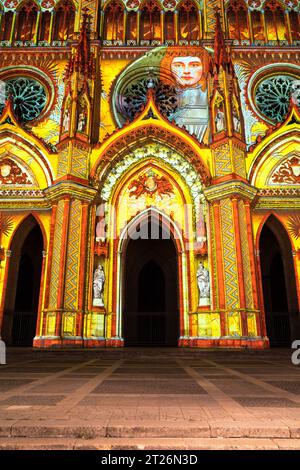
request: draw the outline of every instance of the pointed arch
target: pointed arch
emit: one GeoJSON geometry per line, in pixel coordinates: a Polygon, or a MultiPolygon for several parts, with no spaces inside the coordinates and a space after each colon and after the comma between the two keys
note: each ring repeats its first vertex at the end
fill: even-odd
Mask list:
{"type": "Polygon", "coordinates": [[[287,231],[277,214],[271,212],[262,222],[257,237],[257,245],[259,248],[259,269],[261,284],[262,309],[265,313],[266,328],[271,344],[275,346],[286,345],[290,345],[292,340],[298,337],[300,331],[299,302],[297,296],[297,291],[295,267],[292,251],[292,245],[291,240],[287,231]]]}
{"type": "Polygon", "coordinates": [[[149,218],[154,217],[162,227],[166,228],[168,234],[170,234],[176,248],[177,253],[178,273],[179,301],[180,331],[180,335],[179,342],[181,337],[185,336],[188,326],[189,295],[186,290],[188,285],[189,279],[187,263],[187,254],[185,251],[184,241],[174,221],[160,211],[152,207],[146,209],[135,216],[127,225],[122,232],[118,241],[118,250],[117,248],[118,258],[116,264],[116,291],[117,296],[116,301],[116,321],[113,330],[113,335],[123,339],[123,327],[122,323],[123,307],[123,289],[124,255],[128,241],[127,234],[138,226],[149,222],[149,218]]]}
{"type": "Polygon", "coordinates": [[[1,3],[0,5],[0,13],[1,17],[0,28],[0,41],[10,41],[11,37],[12,30],[13,18],[14,12],[10,10],[9,11],[5,11],[1,3]]]}
{"type": "Polygon", "coordinates": [[[227,15],[228,27],[229,38],[237,40],[240,42],[243,40],[249,40],[250,36],[249,29],[248,18],[247,7],[244,0],[232,0],[227,4],[226,11],[227,15]]]}
{"type": "Polygon", "coordinates": [[[103,39],[110,41],[123,41],[124,15],[124,6],[122,2],[118,0],[111,0],[105,7],[104,12],[103,39]]]}
{"type": "Polygon", "coordinates": [[[288,39],[287,27],[285,17],[285,11],[281,3],[275,0],[268,0],[264,5],[264,12],[266,28],[266,41],[280,41],[288,39]]]}
{"type": "Polygon", "coordinates": [[[18,6],[17,13],[17,18],[15,26],[14,34],[15,40],[20,41],[35,41],[37,31],[38,21],[38,12],[41,10],[37,3],[33,0],[26,0],[18,6]]]}
{"type": "Polygon", "coordinates": [[[145,0],[142,4],[140,8],[141,13],[140,24],[140,41],[155,41],[161,41],[162,37],[161,24],[161,7],[159,3],[155,0],[145,0]]]}
{"type": "Polygon", "coordinates": [[[159,113],[153,101],[153,97],[150,96],[147,104],[143,112],[132,122],[107,138],[98,150],[94,153],[91,166],[90,178],[94,181],[102,176],[106,172],[108,168],[122,158],[124,152],[127,153],[137,144],[141,146],[148,142],[158,142],[166,145],[177,152],[180,148],[180,153],[185,156],[198,173],[200,179],[204,186],[208,186],[211,180],[211,176],[207,161],[205,160],[201,150],[203,148],[196,139],[192,137],[184,130],[173,125],[159,113]]]}
{"type": "Polygon", "coordinates": [[[55,6],[55,13],[53,27],[53,40],[58,41],[65,41],[72,38],[74,33],[75,19],[76,10],[74,4],[72,0],[62,0],[55,6]]]}
{"type": "Polygon", "coordinates": [[[33,212],[24,216],[16,228],[10,240],[9,251],[10,256],[7,259],[5,270],[4,282],[0,320],[2,335],[7,344],[26,345],[32,346],[34,336],[39,325],[39,315],[41,310],[43,278],[45,266],[43,252],[46,247],[46,237],[44,228],[40,220],[33,212]]]}
{"type": "Polygon", "coordinates": [[[271,130],[253,149],[252,161],[248,171],[248,178],[251,184],[259,188],[263,188],[269,185],[269,178],[276,167],[293,154],[299,154],[296,149],[299,147],[300,137],[300,115],[297,108],[294,104],[290,110],[288,115],[283,123],[278,127],[271,130]]]}
{"type": "Polygon", "coordinates": [[[179,41],[181,40],[192,41],[196,41],[200,40],[200,30],[201,32],[200,23],[200,16],[199,9],[193,0],[181,0],[177,6],[178,14],[178,37],[179,41]]]}
{"type": "Polygon", "coordinates": [[[47,244],[47,236],[45,228],[37,212],[31,211],[23,216],[15,228],[10,237],[9,245],[8,246],[8,250],[12,250],[12,246],[15,237],[17,233],[21,231],[21,227],[23,231],[22,233],[22,237],[26,237],[26,236],[33,227],[34,225],[38,225],[41,231],[43,239],[43,249],[46,250],[47,244]]]}
{"type": "Polygon", "coordinates": [[[52,168],[47,150],[43,146],[39,141],[31,136],[31,141],[27,140],[24,133],[19,133],[17,129],[14,129],[14,126],[9,126],[13,129],[4,129],[0,133],[0,157],[8,153],[13,158],[14,154],[18,155],[17,159],[22,163],[23,161],[24,168],[29,167],[40,189],[45,189],[51,185],[54,179],[53,169],[52,168]]]}

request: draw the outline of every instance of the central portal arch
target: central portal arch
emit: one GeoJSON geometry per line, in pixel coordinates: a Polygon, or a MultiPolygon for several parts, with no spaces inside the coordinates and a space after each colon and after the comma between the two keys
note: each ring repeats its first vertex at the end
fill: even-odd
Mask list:
{"type": "Polygon", "coordinates": [[[180,338],[183,334],[185,321],[185,309],[182,278],[186,278],[186,269],[185,254],[182,248],[182,240],[178,229],[169,218],[152,207],[139,214],[124,230],[120,239],[119,256],[119,288],[120,296],[118,309],[120,314],[120,327],[125,346],[177,346],[180,338]]]}

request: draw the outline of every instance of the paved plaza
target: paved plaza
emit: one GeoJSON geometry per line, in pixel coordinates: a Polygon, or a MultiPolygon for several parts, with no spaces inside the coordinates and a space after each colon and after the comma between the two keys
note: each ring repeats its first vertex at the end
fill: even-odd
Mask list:
{"type": "Polygon", "coordinates": [[[0,449],[158,449],[300,449],[300,367],[291,363],[291,351],[287,349],[275,349],[263,351],[215,351],[167,348],[130,348],[122,350],[66,350],[46,351],[27,349],[8,349],[7,366],[0,366],[0,449]]]}

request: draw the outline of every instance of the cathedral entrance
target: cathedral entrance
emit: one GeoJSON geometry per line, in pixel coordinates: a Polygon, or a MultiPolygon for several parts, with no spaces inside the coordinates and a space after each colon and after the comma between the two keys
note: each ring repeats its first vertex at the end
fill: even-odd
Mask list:
{"type": "Polygon", "coordinates": [[[16,232],[11,245],[11,255],[7,283],[2,334],[3,339],[8,345],[19,346],[32,346],[36,331],[42,264],[43,236],[40,228],[34,217],[30,216],[21,225],[16,232]]]}
{"type": "Polygon", "coordinates": [[[178,260],[177,251],[174,243],[170,236],[167,238],[165,233],[161,226],[154,230],[156,237],[151,239],[151,227],[148,223],[149,239],[130,239],[127,244],[126,251],[124,255],[124,299],[123,326],[125,346],[177,346],[179,337],[178,279],[178,260]]]}
{"type": "Polygon", "coordinates": [[[266,320],[267,334],[270,340],[270,345],[276,347],[290,346],[292,340],[298,337],[299,329],[299,318],[295,278],[291,243],[285,229],[275,217],[271,216],[265,224],[262,230],[260,238],[260,259],[263,291],[266,320]]]}

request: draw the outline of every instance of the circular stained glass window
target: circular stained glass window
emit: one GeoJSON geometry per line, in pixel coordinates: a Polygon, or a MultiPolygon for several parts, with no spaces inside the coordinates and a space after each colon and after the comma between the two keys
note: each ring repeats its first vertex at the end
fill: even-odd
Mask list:
{"type": "Polygon", "coordinates": [[[300,107],[300,94],[298,88],[300,81],[294,77],[286,75],[277,75],[275,76],[269,77],[261,81],[256,88],[255,97],[255,103],[260,113],[273,122],[282,122],[285,118],[288,112],[291,96],[293,95],[294,99],[300,107]]]}
{"type": "Polygon", "coordinates": [[[155,100],[158,105],[161,112],[167,116],[170,117],[176,108],[177,104],[175,89],[172,85],[163,83],[155,76],[150,79],[146,76],[138,81],[131,82],[123,91],[117,102],[118,110],[125,119],[133,120],[135,116],[139,113],[147,101],[147,93],[150,87],[154,87],[155,100]]]}
{"type": "Polygon", "coordinates": [[[18,119],[23,122],[31,121],[39,117],[46,105],[47,99],[46,90],[39,82],[33,79],[24,77],[16,77],[18,78],[8,79],[5,83],[5,92],[6,100],[10,95],[12,98],[14,107],[14,111],[18,119]]]}

